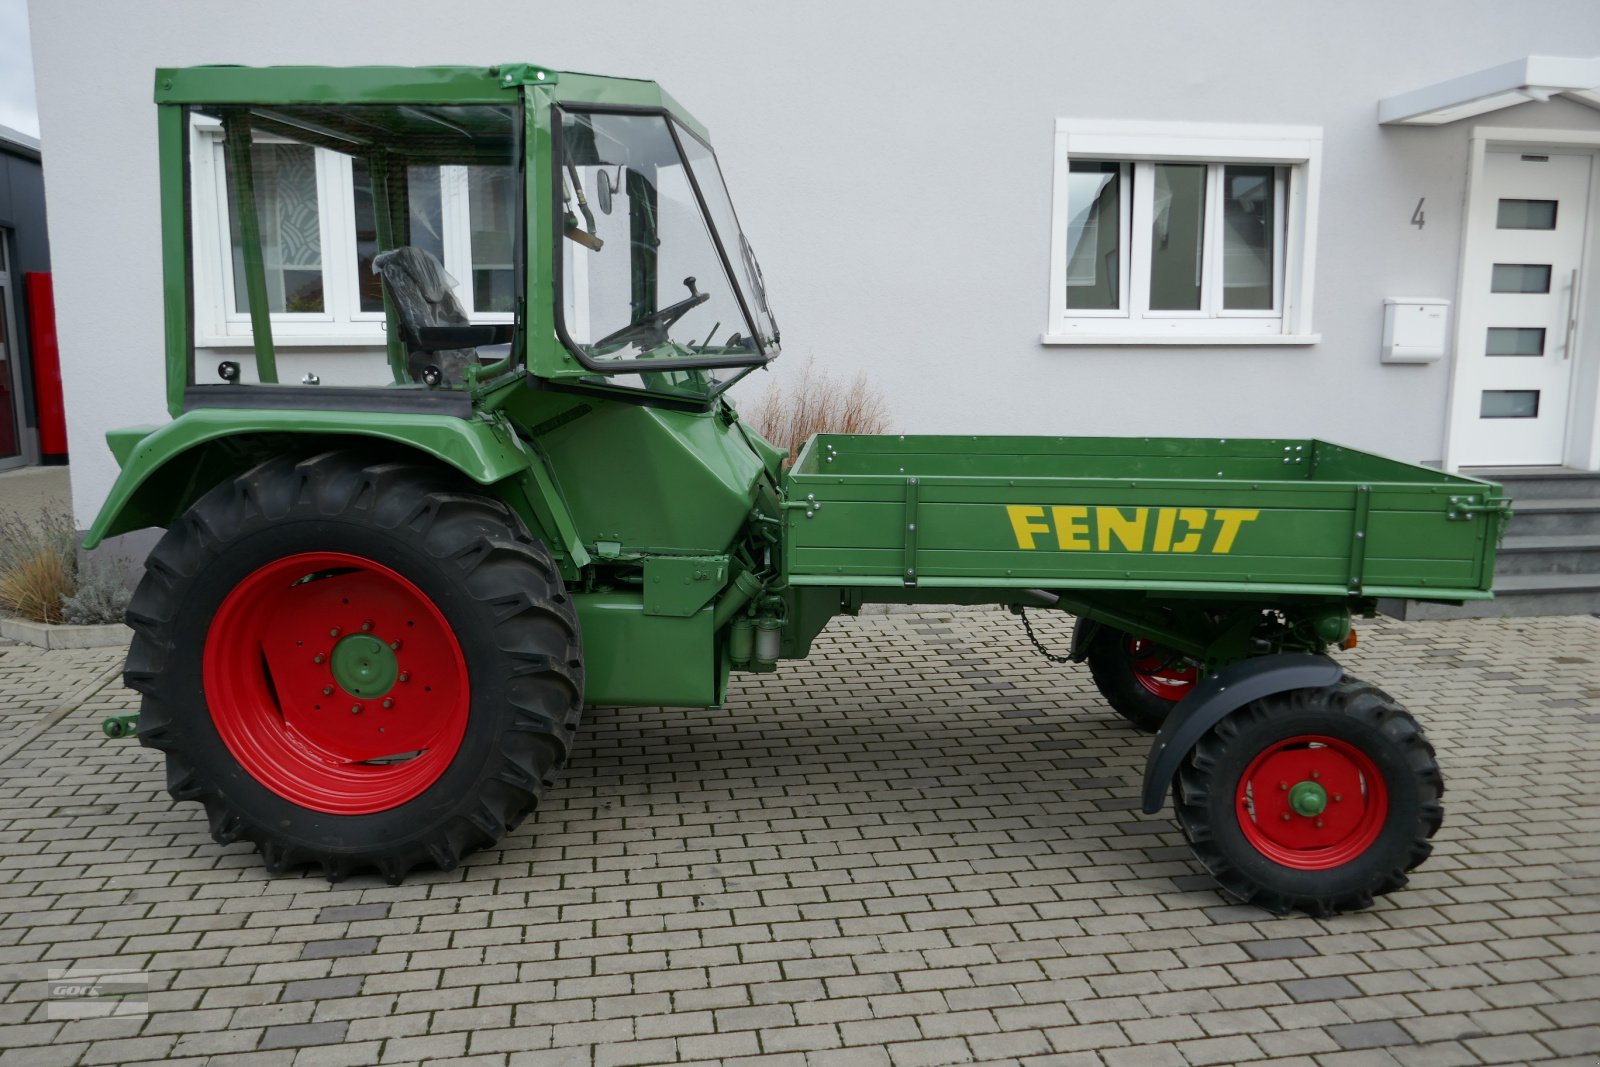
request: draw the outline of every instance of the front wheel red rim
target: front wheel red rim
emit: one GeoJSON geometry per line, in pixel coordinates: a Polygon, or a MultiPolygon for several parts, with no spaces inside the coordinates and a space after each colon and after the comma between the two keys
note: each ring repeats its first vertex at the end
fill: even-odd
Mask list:
{"type": "Polygon", "coordinates": [[[1199,672],[1194,666],[1183,664],[1150,640],[1129,637],[1126,650],[1135,680],[1143,690],[1166,701],[1177,703],[1187,696],[1199,680],[1199,672]]]}
{"type": "Polygon", "coordinates": [[[1375,843],[1389,814],[1385,782],[1371,758],[1355,744],[1325,735],[1298,735],[1274,743],[1257,755],[1240,778],[1235,805],[1240,827],[1247,841],[1268,860],[1297,870],[1326,870],[1354,861],[1375,843]]]}
{"type": "Polygon", "coordinates": [[[382,812],[415,798],[440,778],[460,749],[470,710],[470,687],[465,659],[454,633],[435,603],[403,575],[375,561],[341,551],[294,554],[260,567],[237,584],[218,608],[207,635],[202,660],[203,686],[212,721],[229,752],[255,781],[288,801],[319,812],[352,815],[382,812]]]}

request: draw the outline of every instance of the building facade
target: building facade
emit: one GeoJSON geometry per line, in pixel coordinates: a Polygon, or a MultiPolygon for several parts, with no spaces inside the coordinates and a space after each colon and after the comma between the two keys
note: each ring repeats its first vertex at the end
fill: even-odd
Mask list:
{"type": "MultiPolygon", "coordinates": [[[[1600,468],[1600,60],[1600,10],[1589,0],[1557,0],[1521,7],[1484,2],[1231,3],[1226,9],[1161,0],[1101,5],[1023,0],[997,5],[622,3],[582,18],[510,0],[479,0],[458,18],[416,0],[331,5],[296,0],[227,10],[189,0],[151,12],[77,0],[34,1],[31,13],[53,219],[56,293],[79,525],[87,525],[116,472],[101,435],[114,425],[165,420],[153,72],[159,64],[532,63],[657,79],[709,127],[745,228],[758,247],[785,341],[779,378],[810,358],[827,370],[864,371],[887,396],[897,430],[912,432],[1323,437],[1413,462],[1600,468]]],[[[329,328],[306,332],[301,347],[335,361],[340,340],[365,338],[354,230],[286,265],[322,277],[329,328]]],[[[283,188],[356,199],[356,186],[312,161],[283,188]]],[[[212,316],[196,332],[229,345],[226,263],[219,263],[212,316]]],[[[758,396],[761,379],[740,386],[735,397],[758,396]]]]}

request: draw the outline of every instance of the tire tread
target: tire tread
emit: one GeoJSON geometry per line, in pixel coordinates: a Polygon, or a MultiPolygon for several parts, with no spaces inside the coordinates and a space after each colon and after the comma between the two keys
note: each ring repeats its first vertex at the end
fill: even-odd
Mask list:
{"type": "Polygon", "coordinates": [[[1376,898],[1407,885],[1408,873],[1432,855],[1431,839],[1442,823],[1443,779],[1433,749],[1416,720],[1387,693],[1370,683],[1349,677],[1327,688],[1296,690],[1249,704],[1226,717],[1201,738],[1182,763],[1173,785],[1173,803],[1181,829],[1196,858],[1230,895],[1278,915],[1299,909],[1317,918],[1370,907],[1376,898]],[[1409,842],[1395,861],[1372,873],[1362,886],[1337,892],[1294,892],[1263,884],[1243,871],[1219,842],[1212,822],[1217,808],[1211,803],[1215,774],[1225,751],[1252,727],[1270,719],[1299,714],[1331,714],[1344,715],[1375,730],[1401,750],[1419,788],[1421,802],[1409,842]]]}
{"type": "Polygon", "coordinates": [[[142,744],[165,753],[169,793],[177,800],[195,800],[203,804],[212,835],[221,845],[244,839],[254,843],[267,869],[275,874],[315,862],[332,882],[365,868],[374,868],[393,885],[422,864],[450,871],[472,850],[491,846],[536,808],[545,787],[568,757],[570,740],[582,713],[583,673],[578,619],[549,553],[505,504],[471,492],[439,467],[338,451],[309,456],[277,457],[239,475],[203,496],[157,543],[126,614],[133,633],[124,678],[142,697],[138,735],[142,744]],[[504,736],[529,738],[505,747],[496,770],[431,833],[409,840],[332,851],[285,840],[262,817],[236,808],[208,777],[173,715],[178,683],[164,671],[173,651],[173,624],[183,610],[182,590],[245,529],[299,514],[322,520],[347,520],[389,531],[406,530],[433,560],[458,572],[460,587],[488,614],[508,677],[536,679],[537,685],[518,684],[511,723],[504,736]],[[558,648],[538,643],[539,634],[559,634],[558,648]]]}

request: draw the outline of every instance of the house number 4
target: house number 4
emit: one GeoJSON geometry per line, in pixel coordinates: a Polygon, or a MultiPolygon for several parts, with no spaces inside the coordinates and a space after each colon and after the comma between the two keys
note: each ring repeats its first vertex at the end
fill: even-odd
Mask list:
{"type": "Polygon", "coordinates": [[[1424,204],[1426,198],[1419,198],[1416,206],[1410,220],[1413,225],[1420,229],[1424,227],[1425,223],[1424,204]]]}

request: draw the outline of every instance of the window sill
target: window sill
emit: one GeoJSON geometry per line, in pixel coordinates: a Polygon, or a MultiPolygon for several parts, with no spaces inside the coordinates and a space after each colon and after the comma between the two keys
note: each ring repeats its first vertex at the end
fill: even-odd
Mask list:
{"type": "Polygon", "coordinates": [[[1321,334],[1198,335],[1194,334],[1042,334],[1040,344],[1052,346],[1101,346],[1114,345],[1137,346],[1284,346],[1305,346],[1321,343],[1321,334]]]}
{"type": "MultiPolygon", "coordinates": [[[[369,335],[350,334],[334,335],[279,335],[275,333],[273,339],[273,349],[304,347],[333,348],[386,348],[386,335],[380,332],[369,335]]],[[[254,341],[251,336],[212,336],[199,336],[195,342],[195,348],[254,348],[254,341]]]]}

